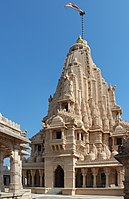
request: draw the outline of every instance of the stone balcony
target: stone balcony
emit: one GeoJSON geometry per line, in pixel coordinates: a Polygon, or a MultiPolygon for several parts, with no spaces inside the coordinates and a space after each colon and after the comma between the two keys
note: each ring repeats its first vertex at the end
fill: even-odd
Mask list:
{"type": "Polygon", "coordinates": [[[49,144],[52,150],[52,151],[56,151],[65,150],[66,140],[65,138],[60,138],[62,139],[53,139],[49,141],[49,144]]]}

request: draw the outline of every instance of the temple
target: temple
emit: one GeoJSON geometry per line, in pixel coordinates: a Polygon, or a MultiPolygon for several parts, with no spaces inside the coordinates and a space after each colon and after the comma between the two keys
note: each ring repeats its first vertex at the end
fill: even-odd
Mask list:
{"type": "Polygon", "coordinates": [[[27,155],[29,155],[29,154],[26,150],[31,148],[26,144],[29,144],[30,142],[26,137],[27,132],[20,129],[20,125],[6,118],[0,113],[0,198],[6,198],[4,199],[10,198],[10,199],[14,198],[23,199],[30,199],[31,197],[31,190],[27,189],[23,189],[22,182],[22,158],[27,155]],[[8,173],[5,173],[4,168],[4,159],[7,159],[5,158],[9,158],[10,162],[10,169],[8,173]]]}
{"type": "Polygon", "coordinates": [[[101,75],[101,70],[93,62],[90,49],[86,41],[79,37],[75,44],[70,49],[66,57],[60,78],[54,95],[49,97],[49,106],[47,116],[43,118],[41,131],[31,138],[31,156],[23,161],[23,182],[24,186],[31,187],[32,191],[39,193],[48,192],[58,189],[64,194],[94,194],[117,195],[123,195],[123,185],[124,169],[122,164],[117,161],[114,157],[118,152],[118,146],[122,144],[124,140],[128,138],[129,134],[129,123],[121,119],[122,109],[116,102],[114,91],[117,88],[108,84],[101,75]]]}

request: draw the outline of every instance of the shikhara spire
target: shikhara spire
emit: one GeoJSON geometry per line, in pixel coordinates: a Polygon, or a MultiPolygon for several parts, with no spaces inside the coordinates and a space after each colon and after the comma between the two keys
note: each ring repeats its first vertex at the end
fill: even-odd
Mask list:
{"type": "Polygon", "coordinates": [[[78,11],[79,12],[82,19],[82,40],[84,37],[84,19],[85,11],[81,10],[78,6],[72,3],[69,3],[64,6],[66,7],[70,7],[78,11]]]}

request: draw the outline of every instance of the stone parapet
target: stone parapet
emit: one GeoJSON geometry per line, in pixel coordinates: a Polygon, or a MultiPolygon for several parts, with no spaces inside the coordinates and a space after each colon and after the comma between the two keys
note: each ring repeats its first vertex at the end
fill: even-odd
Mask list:
{"type": "Polygon", "coordinates": [[[20,125],[12,121],[7,118],[5,118],[0,112],[0,123],[4,125],[10,127],[8,128],[12,128],[16,130],[20,131],[20,125]]]}

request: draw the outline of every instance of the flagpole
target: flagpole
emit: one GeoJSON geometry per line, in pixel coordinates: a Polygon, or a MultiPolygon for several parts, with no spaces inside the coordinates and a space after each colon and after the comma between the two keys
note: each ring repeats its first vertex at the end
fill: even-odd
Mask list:
{"type": "Polygon", "coordinates": [[[78,11],[79,12],[82,19],[82,39],[84,39],[84,19],[85,11],[81,10],[78,6],[72,3],[69,3],[64,6],[66,7],[70,7],[78,11]]]}
{"type": "Polygon", "coordinates": [[[83,11],[84,12],[80,12],[80,15],[82,19],[82,39],[84,39],[84,18],[85,12],[83,11]]]}

